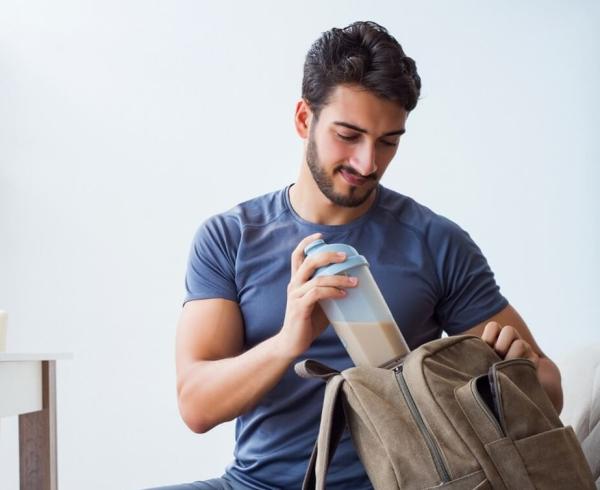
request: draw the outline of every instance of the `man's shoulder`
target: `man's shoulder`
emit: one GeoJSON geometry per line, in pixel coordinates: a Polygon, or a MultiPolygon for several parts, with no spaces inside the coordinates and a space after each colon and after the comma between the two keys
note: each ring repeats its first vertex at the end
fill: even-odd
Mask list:
{"type": "Polygon", "coordinates": [[[412,230],[423,237],[428,235],[440,233],[450,233],[460,228],[457,224],[448,218],[434,211],[430,208],[411,197],[405,195],[391,189],[382,187],[382,194],[379,206],[382,212],[385,213],[399,224],[412,230]]]}
{"type": "Polygon", "coordinates": [[[268,224],[275,220],[288,210],[285,201],[285,194],[287,187],[281,189],[257,196],[239,203],[228,210],[211,216],[205,221],[205,225],[214,226],[216,225],[228,227],[234,226],[241,229],[250,226],[263,226],[268,224]]]}

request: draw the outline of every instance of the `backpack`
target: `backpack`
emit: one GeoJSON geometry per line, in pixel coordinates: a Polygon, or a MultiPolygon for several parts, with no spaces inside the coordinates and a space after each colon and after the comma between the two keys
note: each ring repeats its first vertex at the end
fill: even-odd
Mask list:
{"type": "Polygon", "coordinates": [[[435,340],[423,345],[406,356],[401,364],[391,369],[361,366],[339,372],[313,360],[306,360],[295,365],[296,373],[303,377],[324,379],[326,384],[319,432],[303,483],[303,490],[324,489],[327,470],[343,431],[348,426],[358,455],[375,490],[407,489],[514,489],[523,490],[546,489],[596,489],[591,472],[572,428],[563,426],[556,411],[538,380],[534,364],[525,359],[502,360],[480,337],[464,335],[435,340]]]}

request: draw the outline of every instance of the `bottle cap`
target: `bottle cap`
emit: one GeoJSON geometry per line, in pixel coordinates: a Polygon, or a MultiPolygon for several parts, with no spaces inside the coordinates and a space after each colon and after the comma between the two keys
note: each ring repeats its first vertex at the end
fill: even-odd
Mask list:
{"type": "Polygon", "coordinates": [[[324,266],[317,269],[313,277],[317,277],[325,275],[332,275],[339,274],[360,266],[367,266],[369,265],[365,257],[358,254],[357,250],[348,245],[339,243],[331,244],[327,244],[323,239],[318,239],[307,246],[304,250],[305,255],[308,256],[323,252],[344,252],[346,255],[346,261],[339,263],[335,263],[324,266]]]}

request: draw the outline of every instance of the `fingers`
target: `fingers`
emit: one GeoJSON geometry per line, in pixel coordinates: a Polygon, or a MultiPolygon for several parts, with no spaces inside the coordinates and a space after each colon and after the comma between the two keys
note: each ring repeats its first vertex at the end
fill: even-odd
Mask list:
{"type": "Polygon", "coordinates": [[[310,243],[320,238],[323,235],[320,233],[316,233],[303,239],[297,246],[292,253],[291,260],[291,279],[290,284],[294,287],[298,287],[309,280],[318,268],[334,263],[342,262],[346,259],[346,255],[342,252],[328,252],[318,253],[313,256],[305,257],[304,250],[310,243]]]}
{"type": "Polygon", "coordinates": [[[500,323],[495,322],[489,322],[485,327],[481,337],[485,342],[493,348],[495,344],[501,329],[500,323]]]}
{"type": "Polygon", "coordinates": [[[292,278],[292,282],[299,285],[309,281],[317,269],[330,264],[344,262],[346,259],[346,254],[335,252],[324,252],[322,253],[318,253],[305,259],[296,272],[296,275],[292,278]]]}
{"type": "Polygon", "coordinates": [[[502,327],[496,322],[489,322],[485,327],[483,332],[481,338],[497,352],[503,359],[510,359],[523,358],[531,360],[537,366],[539,357],[530,344],[521,338],[517,330],[513,327],[509,325],[502,327]]]}
{"type": "Polygon", "coordinates": [[[339,289],[345,292],[344,288],[351,288],[356,287],[358,281],[356,277],[340,275],[333,275],[331,276],[325,276],[314,278],[300,286],[293,293],[295,297],[302,297],[315,288],[334,288],[339,289]]]}
{"type": "Polygon", "coordinates": [[[294,276],[296,272],[305,259],[304,249],[312,242],[320,238],[323,235],[320,233],[315,233],[304,238],[296,247],[292,253],[291,258],[291,275],[294,276]]]}
{"type": "Polygon", "coordinates": [[[511,326],[504,326],[501,330],[497,338],[494,348],[501,357],[505,358],[511,346],[516,340],[520,339],[518,332],[511,326]]]}
{"type": "Polygon", "coordinates": [[[504,359],[511,359],[522,358],[527,359],[533,362],[537,366],[539,360],[539,356],[535,353],[529,344],[525,341],[521,339],[516,339],[511,345],[504,359]]]}
{"type": "Polygon", "coordinates": [[[512,343],[516,340],[521,338],[513,327],[509,326],[501,327],[500,324],[494,321],[495,322],[490,322],[486,325],[482,334],[481,338],[497,352],[504,359],[512,343]]]}
{"type": "Polygon", "coordinates": [[[516,339],[520,338],[517,331],[513,327],[509,326],[501,327],[499,323],[495,322],[489,322],[485,327],[481,338],[489,345],[495,349],[498,354],[504,357],[508,351],[512,342],[516,339]]]}
{"type": "Polygon", "coordinates": [[[307,307],[316,303],[321,300],[326,299],[340,299],[346,296],[346,290],[337,288],[331,287],[318,286],[309,290],[299,301],[307,307]]]}

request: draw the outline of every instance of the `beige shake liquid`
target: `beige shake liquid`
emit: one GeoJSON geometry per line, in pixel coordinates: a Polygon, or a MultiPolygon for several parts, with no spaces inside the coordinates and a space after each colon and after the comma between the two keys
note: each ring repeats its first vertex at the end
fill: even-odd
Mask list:
{"type": "Polygon", "coordinates": [[[336,332],[341,339],[349,354],[356,366],[366,365],[379,367],[389,362],[400,358],[408,353],[402,336],[397,326],[392,322],[346,322],[338,321],[332,323],[336,332]]]}

